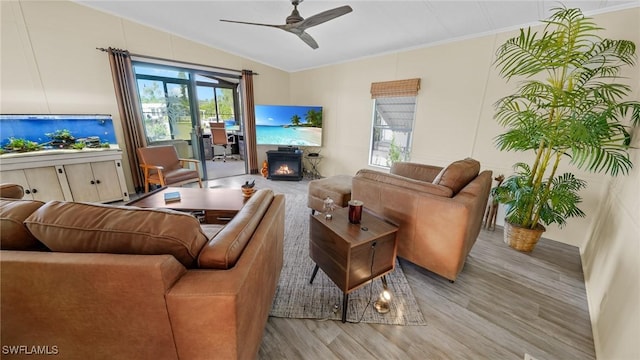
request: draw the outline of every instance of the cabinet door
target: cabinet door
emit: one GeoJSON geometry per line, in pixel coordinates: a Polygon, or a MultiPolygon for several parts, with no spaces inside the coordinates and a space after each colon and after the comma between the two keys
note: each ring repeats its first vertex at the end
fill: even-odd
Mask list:
{"type": "Polygon", "coordinates": [[[25,194],[23,198],[25,199],[45,201],[56,200],[65,200],[61,185],[57,176],[55,167],[50,167],[34,168],[30,169],[3,171],[1,177],[1,182],[15,183],[23,186],[25,194]]]}
{"type": "Polygon", "coordinates": [[[88,162],[79,164],[64,165],[66,176],[72,195],[74,201],[79,202],[95,202],[100,201],[91,166],[88,162]]]}
{"type": "Polygon", "coordinates": [[[123,196],[117,172],[115,161],[102,161],[91,163],[91,166],[97,189],[100,201],[107,202],[111,201],[122,200],[123,196]]]}
{"type": "Polygon", "coordinates": [[[23,188],[25,193],[22,199],[27,199],[32,200],[33,198],[30,187],[25,175],[24,170],[11,170],[5,171],[0,172],[0,182],[5,183],[11,183],[21,185],[23,188]]]}
{"type": "Polygon", "coordinates": [[[33,168],[24,170],[25,175],[31,189],[33,199],[42,201],[61,200],[65,199],[54,165],[49,167],[33,168]]]}

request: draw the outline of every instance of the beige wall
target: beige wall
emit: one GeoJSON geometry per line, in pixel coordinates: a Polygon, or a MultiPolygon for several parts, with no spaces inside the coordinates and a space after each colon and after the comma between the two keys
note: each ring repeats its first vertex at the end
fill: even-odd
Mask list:
{"type": "MultiPolygon", "coordinates": [[[[531,162],[533,153],[500,152],[495,148],[493,138],[504,130],[493,120],[494,104],[499,98],[510,93],[514,85],[505,83],[492,65],[497,46],[516,33],[510,32],[442,45],[370,58],[291,74],[290,87],[292,104],[320,104],[324,106],[324,133],[322,153],[325,157],[320,165],[321,172],[324,176],[342,173],[352,174],[361,168],[368,167],[372,105],[369,92],[371,82],[417,78],[421,78],[421,89],[418,96],[413,144],[411,151],[411,161],[440,165],[469,156],[478,159],[484,168],[493,170],[495,174],[512,174],[511,165],[518,161],[531,162]]],[[[582,192],[583,204],[587,217],[583,219],[572,219],[563,230],[551,225],[544,236],[581,247],[584,242],[591,225],[598,216],[598,206],[609,178],[603,175],[580,171],[565,164],[560,170],[573,172],[588,182],[588,189],[582,192]]],[[[622,37],[629,38],[632,26],[624,27],[617,19],[606,24],[613,15],[602,16],[603,26],[622,33],[622,37]]],[[[636,10],[627,10],[614,15],[627,21],[637,21],[636,10]]],[[[637,69],[631,74],[637,78],[637,69]]]]}
{"type": "MultiPolygon", "coordinates": [[[[113,116],[118,144],[124,144],[120,119],[107,54],[95,48],[113,47],[126,49],[133,53],[201,64],[236,69],[250,69],[258,73],[253,79],[256,103],[287,103],[289,98],[289,73],[209,47],[68,1],[0,1],[1,21],[0,113],[72,114],[109,114],[113,116]]],[[[129,191],[133,189],[126,153],[124,158],[126,175],[129,191]]]]}
{"type": "MultiPolygon", "coordinates": [[[[491,64],[497,46],[516,33],[510,32],[453,43],[365,59],[291,74],[291,103],[296,104],[320,104],[324,106],[324,159],[320,166],[322,175],[353,174],[359,169],[368,167],[368,161],[372,106],[369,91],[371,82],[421,78],[421,89],[419,93],[411,161],[441,165],[469,156],[478,159],[484,168],[493,170],[495,174],[511,175],[511,165],[518,161],[531,162],[532,154],[498,152],[492,139],[504,130],[493,120],[494,104],[499,98],[510,93],[514,85],[505,83],[491,64]]],[[[580,247],[583,254],[587,290],[598,357],[602,359],[640,359],[637,339],[640,334],[639,295],[640,279],[640,188],[640,157],[637,150],[631,150],[636,166],[632,175],[614,180],[607,176],[580,171],[566,164],[560,171],[571,171],[588,182],[588,188],[581,193],[583,200],[582,208],[588,216],[583,219],[571,219],[563,230],[551,225],[543,236],[580,247]]],[[[602,35],[606,37],[631,40],[640,46],[640,8],[595,16],[596,23],[607,29],[602,35]]],[[[639,99],[640,66],[624,71],[634,89],[634,99],[639,99]]],[[[640,135],[636,134],[635,143],[638,147],[640,135]]]]}
{"type": "MultiPolygon", "coordinates": [[[[420,77],[423,83],[418,98],[412,161],[442,165],[467,156],[477,158],[485,168],[508,175],[515,161],[530,161],[530,155],[498,152],[493,145],[493,138],[503,130],[492,119],[494,102],[511,91],[513,85],[504,83],[491,65],[496,46],[514,33],[501,34],[370,58],[291,74],[70,2],[2,1],[1,6],[2,35],[0,113],[107,113],[113,115],[119,143],[122,137],[107,56],[94,48],[113,46],[127,49],[134,53],[237,69],[251,69],[261,74],[255,78],[256,104],[322,105],[324,113],[324,158],[320,166],[323,175],[352,174],[367,166],[372,107],[369,91],[371,82],[420,77]]],[[[640,358],[637,338],[640,333],[639,293],[640,271],[640,154],[634,149],[631,154],[637,165],[631,175],[613,180],[608,177],[582,172],[566,167],[588,181],[589,187],[583,193],[586,218],[573,220],[562,230],[552,227],[545,233],[546,237],[581,247],[597,353],[600,359],[623,359],[640,358]]],[[[640,45],[640,8],[595,16],[597,24],[606,28],[605,36],[632,40],[640,45]]],[[[626,73],[634,87],[634,98],[639,99],[640,66],[626,73]]],[[[259,161],[263,160],[266,147],[259,147],[259,161]]],[[[637,131],[633,144],[640,147],[637,131]]]]}
{"type": "MultiPolygon", "coordinates": [[[[607,182],[604,193],[599,202],[599,215],[594,221],[589,229],[587,238],[581,249],[585,279],[597,353],[599,359],[640,359],[640,260],[640,128],[635,128],[630,156],[635,166],[628,176],[611,179],[607,182]]],[[[625,38],[633,41],[640,47],[640,7],[625,12],[621,17],[616,13],[600,15],[598,24],[609,29],[607,36],[613,38],[625,38]]],[[[632,98],[636,100],[640,99],[640,66],[636,65],[634,72],[628,74],[634,89],[632,98]]]]}

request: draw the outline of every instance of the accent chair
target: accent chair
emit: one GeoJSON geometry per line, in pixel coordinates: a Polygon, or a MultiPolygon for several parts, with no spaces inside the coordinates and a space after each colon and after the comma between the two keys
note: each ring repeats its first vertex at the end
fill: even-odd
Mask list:
{"type": "Polygon", "coordinates": [[[454,162],[444,168],[435,166],[404,162],[395,162],[388,173],[366,169],[361,170],[353,177],[351,198],[363,201],[365,208],[398,225],[398,256],[435,273],[453,282],[461,271],[481,229],[483,214],[488,198],[492,181],[492,172],[487,170],[480,172],[480,165],[478,161],[468,158],[464,160],[454,162]]]}
{"type": "Polygon", "coordinates": [[[197,182],[202,189],[202,183],[199,170],[199,161],[194,159],[187,159],[179,158],[175,147],[171,145],[164,145],[162,146],[155,146],[139,148],[137,150],[140,166],[143,170],[144,174],[145,193],[149,191],[149,185],[154,184],[162,186],[180,186],[188,183],[197,182]],[[195,170],[183,167],[188,163],[195,163],[195,170]]]}

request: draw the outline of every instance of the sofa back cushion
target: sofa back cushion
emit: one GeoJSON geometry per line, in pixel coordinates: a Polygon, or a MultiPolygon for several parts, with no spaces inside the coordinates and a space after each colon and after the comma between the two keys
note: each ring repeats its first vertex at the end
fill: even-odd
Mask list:
{"type": "Polygon", "coordinates": [[[422,181],[394,174],[389,174],[374,170],[366,169],[360,169],[356,174],[355,178],[360,179],[366,179],[376,184],[387,184],[405,188],[411,191],[422,192],[444,197],[452,197],[453,194],[450,188],[440,185],[422,181]]]}
{"type": "Polygon", "coordinates": [[[421,181],[426,182],[432,183],[435,177],[439,174],[442,169],[442,167],[423,164],[407,162],[394,162],[391,166],[389,173],[421,181]]]}
{"type": "Polygon", "coordinates": [[[234,266],[245,248],[269,207],[274,197],[273,191],[269,189],[262,189],[257,191],[249,198],[244,206],[228,224],[203,247],[198,258],[198,264],[199,268],[217,269],[228,269],[234,266]]]}
{"type": "Polygon", "coordinates": [[[44,247],[30,232],[23,223],[24,220],[40,207],[44,205],[42,201],[28,200],[20,200],[0,199],[0,248],[3,250],[32,250],[44,247]]]}
{"type": "Polygon", "coordinates": [[[25,224],[34,236],[53,251],[76,253],[104,253],[149,255],[170,254],[187,267],[193,267],[200,250],[207,240],[206,236],[202,231],[198,220],[191,215],[175,211],[162,209],[145,209],[132,207],[97,204],[51,201],[42,206],[25,220],[25,224]]]}
{"type": "Polygon", "coordinates": [[[448,187],[453,191],[454,195],[456,194],[479,174],[480,166],[479,162],[471,158],[466,158],[466,159],[453,162],[442,170],[433,181],[433,184],[436,184],[448,187]]]}

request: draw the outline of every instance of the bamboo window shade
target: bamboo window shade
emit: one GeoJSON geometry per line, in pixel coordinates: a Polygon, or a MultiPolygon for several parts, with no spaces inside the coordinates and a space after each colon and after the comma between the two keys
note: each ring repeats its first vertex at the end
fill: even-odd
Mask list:
{"type": "Polygon", "coordinates": [[[416,78],[412,79],[401,80],[382,82],[376,82],[371,84],[371,98],[373,99],[385,97],[396,97],[417,96],[420,85],[420,78],[416,78]]]}

